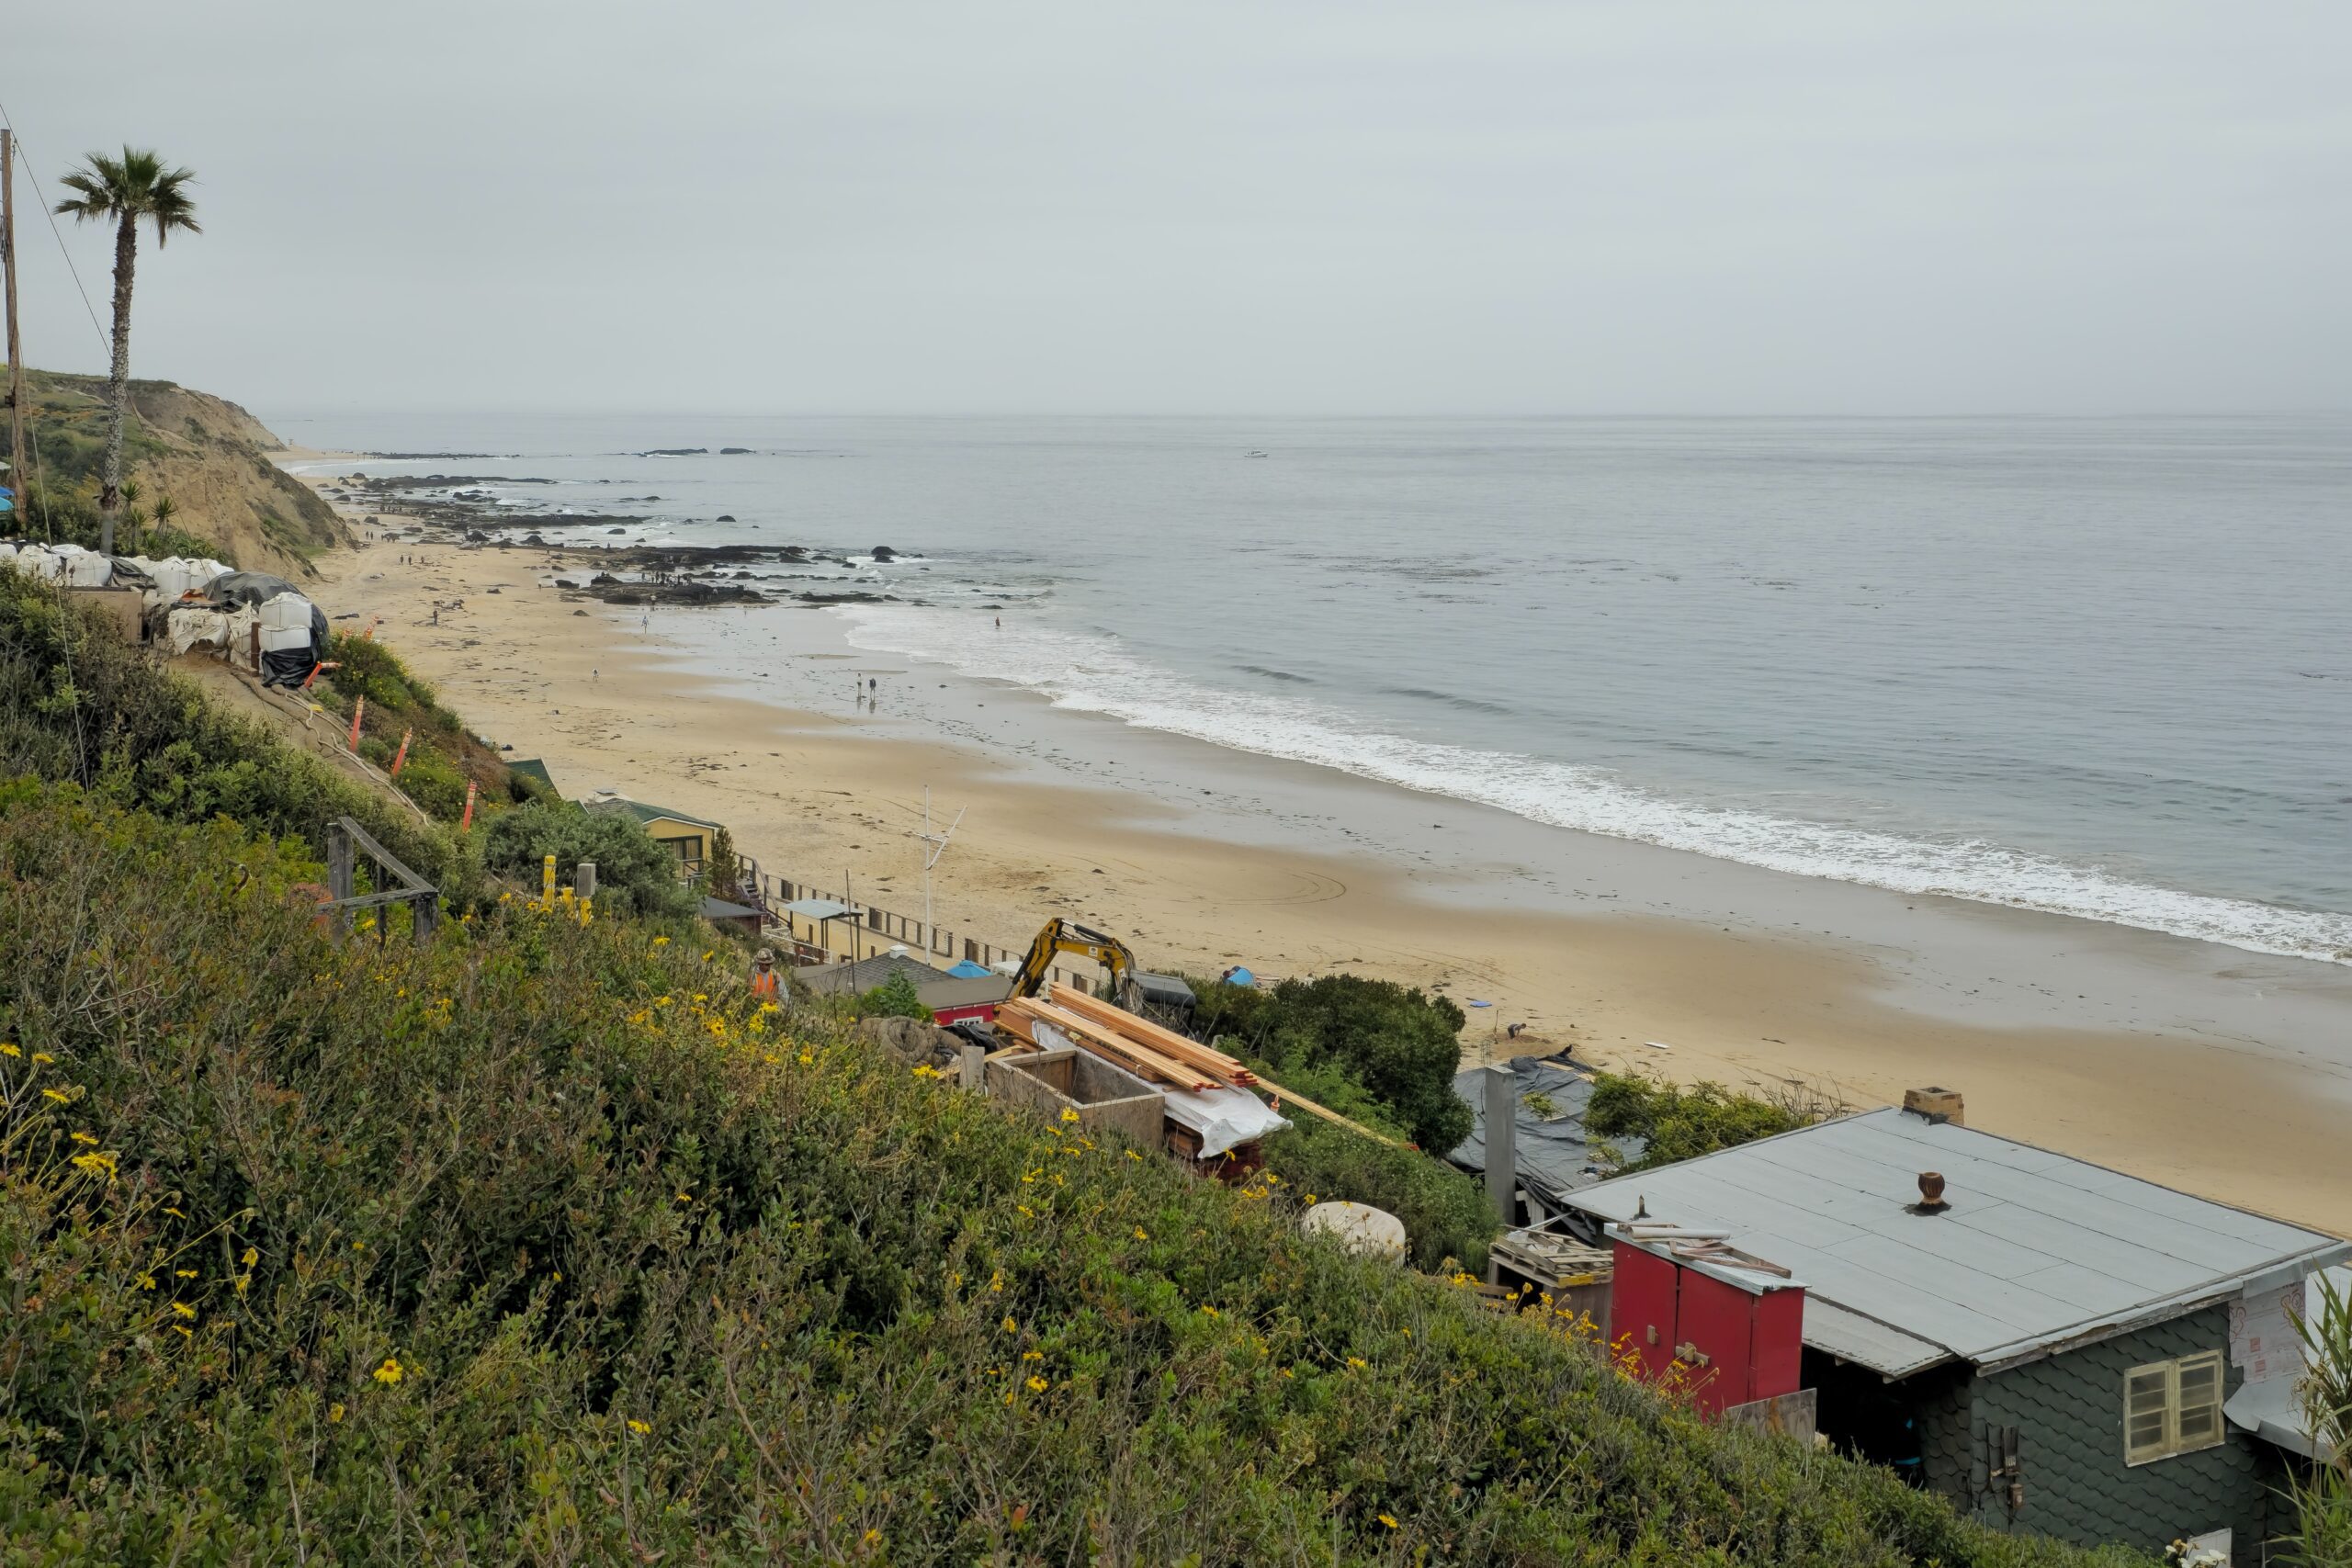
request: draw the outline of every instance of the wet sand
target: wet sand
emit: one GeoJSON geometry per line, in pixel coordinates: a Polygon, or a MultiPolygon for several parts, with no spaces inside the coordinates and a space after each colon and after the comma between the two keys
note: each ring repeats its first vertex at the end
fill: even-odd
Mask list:
{"type": "Polygon", "coordinates": [[[926,784],[939,818],[967,814],[933,881],[938,922],[1004,948],[1022,946],[1047,915],[1072,916],[1125,937],[1149,967],[1212,973],[1238,961],[1265,977],[1351,969],[1476,998],[1465,1056],[1568,1045],[1589,1059],[1747,1086],[1801,1079],[1867,1106],[1929,1083],[1962,1090],[1971,1124],[2340,1234],[2352,1232],[2352,967],[2283,959],[2084,920],[1822,882],[1530,823],[1499,812],[1053,709],[1034,695],[849,648],[838,619],[815,608],[641,612],[566,601],[551,551],[395,543],[321,559],[322,604],[382,618],[378,632],[484,735],[544,761],[569,796],[605,787],[724,822],[768,873],[834,888],[912,918],[923,910],[918,843],[926,784]],[[876,710],[852,705],[852,671],[877,682],[876,710]]]}

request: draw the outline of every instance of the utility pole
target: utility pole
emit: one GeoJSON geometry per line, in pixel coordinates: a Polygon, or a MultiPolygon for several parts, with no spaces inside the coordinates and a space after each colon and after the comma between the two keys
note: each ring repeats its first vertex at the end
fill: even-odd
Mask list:
{"type": "Polygon", "coordinates": [[[0,128],[0,268],[5,268],[6,341],[8,367],[7,405],[9,417],[10,465],[7,481],[20,528],[28,505],[24,434],[23,374],[17,312],[17,272],[14,237],[13,174],[15,152],[13,131],[0,128]]]}

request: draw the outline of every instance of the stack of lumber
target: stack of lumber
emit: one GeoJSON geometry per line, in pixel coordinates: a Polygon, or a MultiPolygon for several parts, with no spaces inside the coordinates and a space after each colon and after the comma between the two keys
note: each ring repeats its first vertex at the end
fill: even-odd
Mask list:
{"type": "Polygon", "coordinates": [[[1241,1062],[1219,1051],[1067,985],[1056,984],[1047,990],[1050,1005],[1085,1020],[1097,1038],[1109,1037],[1126,1049],[1145,1051],[1176,1065],[1212,1084],[1237,1089],[1255,1089],[1259,1080],[1241,1062]]]}
{"type": "Polygon", "coordinates": [[[1037,1026],[1046,1024],[1080,1048],[1102,1057],[1145,1079],[1190,1091],[1214,1087],[1214,1078],[1128,1037],[1114,1029],[1060,1006],[1033,998],[1013,998],[998,1006],[998,1026],[1035,1045],[1045,1044],[1037,1026]]]}

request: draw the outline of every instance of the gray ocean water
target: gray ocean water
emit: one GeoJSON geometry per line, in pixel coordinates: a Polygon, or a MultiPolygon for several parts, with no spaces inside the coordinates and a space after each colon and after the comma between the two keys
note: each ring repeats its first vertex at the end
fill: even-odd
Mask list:
{"type": "Polygon", "coordinates": [[[2352,961],[2352,419],[1545,420],[863,419],[325,413],[274,419],[289,440],[331,449],[503,453],[497,460],[368,462],[338,468],[557,479],[511,491],[517,502],[645,515],[629,537],[821,546],[843,558],[812,575],[897,594],[902,603],[838,608],[856,644],[1035,688],[1070,707],[1502,807],[1541,823],[1624,836],[1806,874],[2040,908],[2302,956],[2352,961]],[[708,446],[711,457],[633,457],[661,446],[708,446]],[[873,563],[878,544],[922,558],[873,563]]]}

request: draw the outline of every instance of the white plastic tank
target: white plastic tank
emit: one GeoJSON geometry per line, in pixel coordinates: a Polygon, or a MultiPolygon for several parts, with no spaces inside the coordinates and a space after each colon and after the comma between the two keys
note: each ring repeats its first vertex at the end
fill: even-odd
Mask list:
{"type": "Polygon", "coordinates": [[[1302,1222],[1302,1228],[1310,1234],[1322,1233],[1337,1236],[1347,1249],[1359,1256],[1402,1263],[1407,1254],[1407,1233],[1400,1220],[1393,1214],[1371,1206],[1346,1201],[1329,1201],[1310,1207],[1302,1222]]]}

